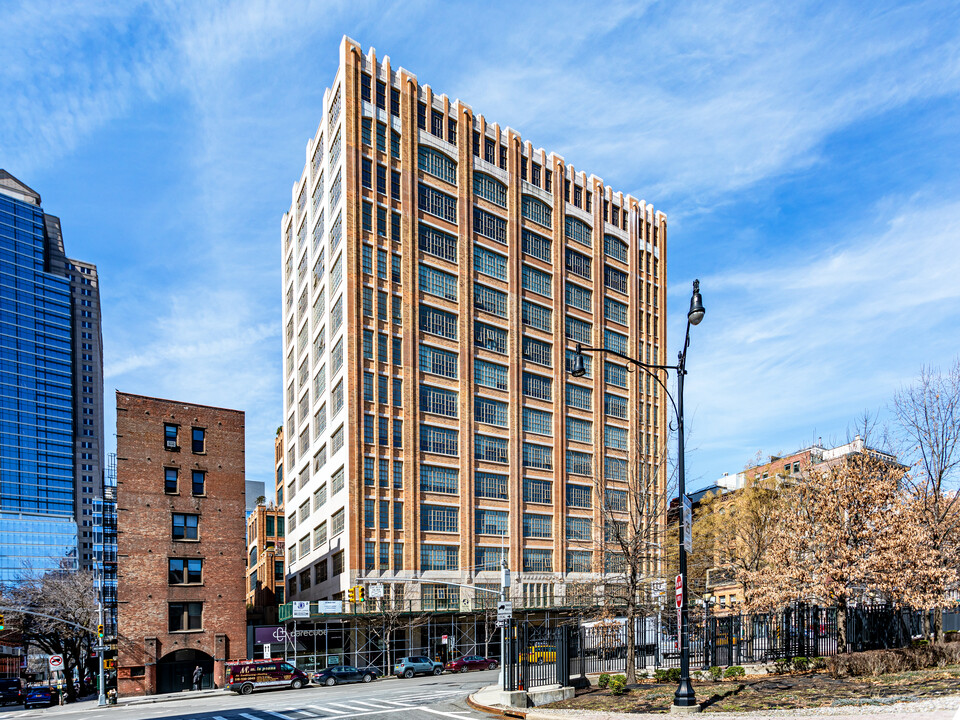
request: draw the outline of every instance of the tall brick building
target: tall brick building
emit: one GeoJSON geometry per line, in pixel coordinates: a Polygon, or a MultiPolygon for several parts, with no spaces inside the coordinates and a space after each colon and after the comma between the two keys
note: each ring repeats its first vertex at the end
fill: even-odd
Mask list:
{"type": "Polygon", "coordinates": [[[139,695],[175,691],[189,687],[194,668],[199,664],[205,672],[204,686],[224,686],[225,660],[245,656],[245,495],[244,412],[117,392],[117,467],[119,647],[118,679],[120,695],[139,695]]]}
{"type": "MultiPolygon", "coordinates": [[[[638,447],[654,457],[666,439],[665,398],[644,373],[631,373],[616,357],[588,358],[588,376],[575,379],[567,372],[575,344],[604,346],[652,363],[665,362],[666,217],[642,200],[614,191],[598,177],[577,170],[562,157],[525,142],[517,131],[490,122],[467,105],[436,93],[411,74],[344,37],[337,74],[324,97],[322,120],[305,147],[305,163],[282,221],[285,484],[289,599],[338,599],[358,578],[396,582],[412,577],[498,586],[501,557],[519,577],[514,601],[533,608],[571,604],[569,590],[601,584],[606,560],[598,548],[602,501],[627,510],[627,466],[638,447]],[[597,497],[594,475],[603,477],[602,497],[597,497]]],[[[429,607],[460,608],[474,596],[449,585],[427,583],[411,589],[429,607]]],[[[665,488],[664,470],[651,462],[649,470],[665,488]]]]}

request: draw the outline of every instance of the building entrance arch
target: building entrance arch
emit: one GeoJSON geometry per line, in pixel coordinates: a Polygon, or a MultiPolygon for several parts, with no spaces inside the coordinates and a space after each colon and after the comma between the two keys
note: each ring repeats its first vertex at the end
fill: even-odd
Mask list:
{"type": "Polygon", "coordinates": [[[203,673],[201,689],[213,688],[214,659],[206,653],[193,649],[179,649],[171,652],[163,656],[157,663],[157,694],[177,692],[192,689],[194,669],[199,665],[203,673]]]}

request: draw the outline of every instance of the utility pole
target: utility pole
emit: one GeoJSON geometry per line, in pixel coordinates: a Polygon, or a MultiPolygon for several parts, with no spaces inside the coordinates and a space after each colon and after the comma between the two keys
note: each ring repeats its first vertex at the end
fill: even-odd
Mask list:
{"type": "MultiPolygon", "coordinates": [[[[500,674],[500,682],[501,690],[505,690],[506,679],[505,674],[508,633],[513,622],[508,621],[505,625],[501,625],[501,651],[500,674]]],[[[507,603],[509,596],[509,592],[511,581],[510,572],[506,560],[501,557],[501,603],[507,603]]]]}

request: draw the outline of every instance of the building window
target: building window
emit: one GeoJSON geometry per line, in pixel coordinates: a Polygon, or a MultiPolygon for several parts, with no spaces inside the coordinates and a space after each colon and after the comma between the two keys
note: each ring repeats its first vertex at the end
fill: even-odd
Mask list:
{"type": "Polygon", "coordinates": [[[203,560],[198,558],[191,559],[171,558],[168,561],[168,585],[200,584],[203,582],[202,577],[202,568],[203,560]]]}
{"type": "Polygon", "coordinates": [[[421,409],[426,412],[453,418],[457,418],[458,408],[458,392],[447,390],[426,385],[421,385],[421,392],[420,397],[421,405],[421,409]]]}
{"type": "Polygon", "coordinates": [[[628,262],[627,255],[627,244],[615,236],[608,234],[604,236],[604,248],[605,254],[626,264],[628,262]]]}
{"type": "Polygon", "coordinates": [[[604,329],[604,348],[623,354],[627,354],[627,340],[626,336],[609,329],[604,329]]]}
{"type": "Polygon", "coordinates": [[[623,388],[627,388],[627,370],[625,366],[618,365],[605,360],[604,365],[604,370],[605,382],[623,388]]]}
{"type": "Polygon", "coordinates": [[[628,325],[627,317],[628,309],[627,305],[611,298],[604,298],[604,315],[606,319],[616,322],[622,325],[628,325]]]}
{"type": "Polygon", "coordinates": [[[203,604],[199,602],[190,602],[186,603],[169,603],[168,627],[170,632],[197,630],[203,629],[202,618],[202,612],[203,604]]]}
{"type": "Polygon", "coordinates": [[[592,388],[583,387],[569,382],[566,385],[566,406],[589,411],[592,409],[592,388]]]}
{"type": "Polygon", "coordinates": [[[524,372],[522,378],[522,388],[523,394],[533,398],[550,402],[552,399],[552,378],[531,373],[524,372]]]}
{"type": "Polygon", "coordinates": [[[552,298],[552,277],[548,274],[525,265],[522,268],[522,287],[536,293],[548,298],[552,298]]]}
{"type": "Polygon", "coordinates": [[[552,572],[552,551],[548,549],[525,549],[523,552],[523,572],[552,572]]]}
{"type": "Polygon", "coordinates": [[[477,207],[474,207],[473,219],[474,227],[474,231],[478,234],[489,239],[502,244],[506,244],[506,220],[500,217],[485,211],[477,207]]]}
{"type": "MultiPolygon", "coordinates": [[[[502,562],[505,559],[503,549],[492,547],[476,547],[475,563],[477,571],[500,570],[502,562]]],[[[493,607],[492,601],[495,596],[488,593],[477,592],[477,599],[482,607],[493,607]]]]}
{"type": "Polygon", "coordinates": [[[506,187],[504,184],[492,177],[483,173],[475,172],[473,181],[474,191],[477,196],[503,208],[507,208],[506,197],[506,187]]]}
{"type": "Polygon", "coordinates": [[[533,232],[523,228],[521,232],[522,244],[522,252],[543,261],[547,263],[551,263],[551,240],[533,232]]]}
{"type": "Polygon", "coordinates": [[[421,369],[425,372],[453,379],[457,378],[458,357],[457,353],[421,344],[420,347],[420,361],[421,369]]]}
{"type": "Polygon", "coordinates": [[[474,287],[474,304],[475,308],[503,318],[507,318],[507,294],[501,291],[475,282],[474,287]]]}
{"type": "Polygon", "coordinates": [[[582,573],[587,573],[592,571],[592,552],[588,551],[574,550],[570,550],[566,552],[566,572],[571,573],[575,572],[582,573]]]}
{"type": "Polygon", "coordinates": [[[620,450],[627,450],[627,429],[611,425],[605,425],[605,447],[620,450]]]}
{"type": "Polygon", "coordinates": [[[490,499],[507,499],[507,479],[505,475],[478,471],[475,474],[475,496],[490,499]]]}
{"type": "Polygon", "coordinates": [[[592,537],[592,521],[590,518],[578,517],[566,517],[566,540],[590,540],[592,537]]]}
{"type": "Polygon", "coordinates": [[[507,390],[507,367],[475,358],[475,362],[474,379],[477,384],[499,390],[507,390]]]}
{"type": "Polygon", "coordinates": [[[164,447],[168,450],[178,450],[178,426],[174,424],[164,424],[164,447]]]}
{"type": "Polygon", "coordinates": [[[565,233],[566,237],[575,241],[588,247],[592,247],[592,230],[589,225],[576,217],[566,216],[565,221],[565,233]]]}
{"type": "Polygon", "coordinates": [[[566,466],[568,474],[588,476],[592,476],[592,454],[568,449],[566,452],[566,466]]]}
{"type": "Polygon", "coordinates": [[[419,277],[421,289],[426,293],[432,294],[451,301],[456,302],[458,297],[457,288],[457,279],[455,275],[439,270],[430,266],[421,264],[419,267],[419,277]]]}
{"type": "Polygon", "coordinates": [[[524,300],[522,302],[522,321],[524,325],[529,325],[545,332],[551,332],[552,316],[552,311],[550,308],[524,300]]]}
{"type": "Polygon", "coordinates": [[[453,224],[457,224],[457,198],[453,197],[422,183],[419,185],[418,200],[418,206],[420,210],[441,218],[453,224]]]}
{"type": "Polygon", "coordinates": [[[421,465],[420,470],[420,485],[421,491],[442,493],[449,494],[456,494],[458,485],[458,469],[456,468],[425,465],[421,465]]]}
{"type": "Polygon", "coordinates": [[[175,468],[165,468],[164,471],[165,475],[164,482],[164,492],[170,494],[176,494],[179,492],[178,481],[178,470],[175,468]]]}
{"type": "Polygon", "coordinates": [[[552,447],[524,442],[522,448],[522,461],[523,467],[538,469],[548,470],[552,469],[552,447]]]}
{"type": "Polygon", "coordinates": [[[525,502],[541,504],[550,504],[552,501],[552,482],[548,480],[529,478],[523,478],[523,498],[525,502]]]}
{"type": "Polygon", "coordinates": [[[474,263],[478,272],[506,281],[506,258],[479,245],[474,244],[474,263]]]}
{"type": "Polygon", "coordinates": [[[192,428],[192,453],[205,453],[205,428],[192,428]]]}
{"type": "Polygon", "coordinates": [[[172,536],[174,540],[198,540],[198,527],[199,515],[193,515],[174,513],[172,517],[172,536]]]}
{"type": "Polygon", "coordinates": [[[344,531],[344,510],[341,508],[332,515],[331,520],[331,537],[335,537],[344,531]]]}
{"type": "Polygon", "coordinates": [[[568,416],[566,419],[566,433],[569,440],[588,444],[593,442],[592,433],[593,425],[590,421],[568,416]]]}
{"type": "Polygon", "coordinates": [[[423,545],[421,552],[421,570],[459,570],[459,565],[458,558],[459,546],[427,545],[423,545]]]}
{"type": "Polygon", "coordinates": [[[613,511],[626,512],[627,508],[627,496],[626,491],[607,488],[604,494],[604,503],[606,508],[613,511]]]}
{"type": "Polygon", "coordinates": [[[479,422],[503,427],[507,427],[507,405],[506,403],[479,396],[475,398],[475,420],[479,422]]]}
{"type": "Polygon", "coordinates": [[[553,435],[552,423],[553,417],[552,413],[524,406],[522,414],[523,431],[547,436],[553,435]]]}
{"type": "Polygon", "coordinates": [[[475,345],[500,354],[506,354],[507,334],[506,330],[475,321],[474,326],[475,345]]]}
{"type": "Polygon", "coordinates": [[[456,456],[458,453],[458,432],[452,429],[423,425],[421,428],[421,451],[428,452],[450,456],[456,456]]]}
{"type": "Polygon", "coordinates": [[[552,367],[552,345],[531,337],[523,337],[523,358],[544,367],[552,367]]]}
{"type": "Polygon", "coordinates": [[[448,506],[422,505],[420,509],[421,526],[421,530],[427,532],[458,532],[458,508],[448,506]]]}
{"type": "Polygon", "coordinates": [[[592,489],[590,486],[567,483],[566,488],[566,503],[568,507],[585,508],[592,508],[592,489]]]}
{"type": "Polygon", "coordinates": [[[192,494],[195,496],[200,496],[205,495],[205,472],[194,470],[192,473],[192,494]]]}
{"type": "Polygon", "coordinates": [[[476,533],[482,535],[491,535],[504,537],[508,535],[509,531],[508,512],[497,510],[492,510],[478,509],[475,514],[476,520],[476,533]]]}
{"type": "Polygon", "coordinates": [[[434,308],[428,307],[422,307],[420,314],[420,329],[425,332],[429,333],[453,340],[457,340],[457,315],[434,308]]]}
{"type": "Polygon", "coordinates": [[[576,342],[589,345],[592,341],[592,336],[593,328],[592,324],[568,315],[565,319],[565,337],[576,342]]]}
{"type": "Polygon", "coordinates": [[[551,227],[552,221],[552,209],[543,202],[531,196],[524,195],[522,198],[521,213],[523,217],[547,228],[551,227]]]}
{"type": "Polygon", "coordinates": [[[445,155],[427,146],[420,145],[418,151],[418,165],[421,170],[450,184],[456,185],[456,181],[457,163],[445,155]]]}
{"type": "Polygon", "coordinates": [[[333,564],[332,575],[336,576],[340,574],[344,571],[344,553],[342,550],[337,552],[333,555],[332,564],[333,564]]]}
{"type": "Polygon", "coordinates": [[[457,263],[457,238],[453,235],[421,223],[418,227],[418,245],[420,250],[445,260],[457,263]]]}
{"type": "Polygon", "coordinates": [[[565,294],[566,304],[584,311],[588,313],[592,313],[592,291],[575,284],[567,282],[565,285],[565,294]]]}
{"type": "Polygon", "coordinates": [[[475,459],[483,461],[508,464],[508,440],[505,438],[494,437],[477,434],[475,436],[475,459]]]}
{"type": "Polygon", "coordinates": [[[621,271],[608,265],[604,265],[604,283],[606,287],[625,294],[627,293],[627,274],[621,271]]]}
{"type": "Polygon", "coordinates": [[[568,272],[588,280],[592,278],[591,258],[572,249],[568,248],[565,253],[565,266],[568,272]]]}

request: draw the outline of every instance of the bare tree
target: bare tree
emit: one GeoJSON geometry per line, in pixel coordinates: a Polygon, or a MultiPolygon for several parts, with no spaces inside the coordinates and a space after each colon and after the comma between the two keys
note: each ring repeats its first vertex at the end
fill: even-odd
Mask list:
{"type": "Polygon", "coordinates": [[[12,626],[19,627],[24,641],[52,655],[56,654],[64,657],[65,690],[69,700],[76,700],[75,677],[84,689],[84,659],[88,656],[97,625],[97,601],[93,576],[90,572],[74,570],[69,561],[64,561],[59,569],[49,571],[39,576],[23,578],[16,586],[9,588],[6,597],[7,602],[29,612],[17,612],[7,613],[12,626]]]}
{"type": "MultiPolygon", "coordinates": [[[[893,408],[907,447],[904,459],[910,461],[916,469],[907,479],[910,488],[915,497],[919,514],[926,531],[926,540],[937,554],[945,575],[944,590],[956,585],[959,569],[956,549],[960,544],[960,495],[958,482],[960,459],[960,358],[944,373],[937,368],[923,367],[915,383],[897,392],[893,401],[893,408]]],[[[934,604],[933,634],[938,642],[943,640],[942,612],[947,596],[945,592],[934,604]]]]}
{"type": "Polygon", "coordinates": [[[602,466],[597,461],[594,474],[594,489],[602,526],[592,529],[594,546],[599,552],[594,553],[594,570],[599,569],[604,579],[604,602],[607,610],[623,607],[626,620],[626,680],[628,684],[636,683],[636,621],[645,608],[651,611],[654,605],[652,587],[664,579],[663,543],[667,537],[665,530],[669,498],[666,448],[643,444],[644,440],[639,440],[625,463],[609,457],[602,466]]]}

